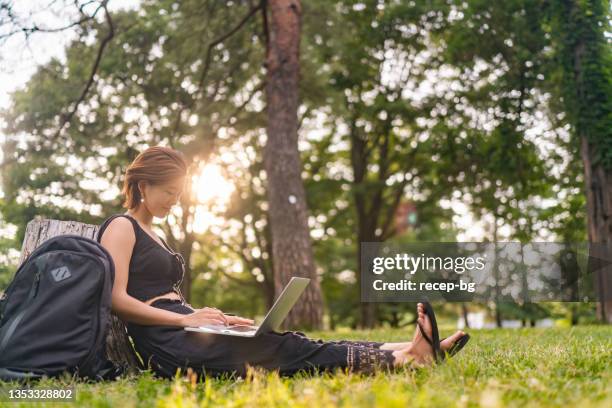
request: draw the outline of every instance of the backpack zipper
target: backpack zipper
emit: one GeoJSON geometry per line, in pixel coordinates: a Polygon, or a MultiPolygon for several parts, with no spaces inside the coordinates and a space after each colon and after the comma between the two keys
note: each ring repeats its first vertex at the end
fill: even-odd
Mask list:
{"type": "Polygon", "coordinates": [[[22,319],[25,313],[29,308],[31,302],[36,296],[38,292],[38,288],[40,280],[41,271],[38,269],[35,275],[28,297],[24,303],[20,311],[9,321],[4,326],[2,330],[0,330],[1,335],[0,336],[0,354],[1,356],[18,325],[22,319]]]}
{"type": "Polygon", "coordinates": [[[38,257],[58,252],[74,254],[78,256],[86,256],[97,261],[102,262],[103,267],[106,266],[98,257],[92,254],[71,250],[58,249],[56,250],[48,251],[36,254],[36,251],[32,252],[23,262],[17,270],[12,280],[5,291],[3,293],[2,297],[0,297],[0,324],[4,316],[5,308],[8,302],[8,298],[11,293],[19,275],[25,267],[27,262],[33,262],[36,264],[38,257]]]}
{"type": "Polygon", "coordinates": [[[6,303],[5,303],[8,297],[7,293],[5,292],[4,291],[0,297],[0,321],[1,323],[3,318],[4,312],[4,308],[6,303]]]}
{"type": "Polygon", "coordinates": [[[8,300],[9,294],[13,288],[16,280],[20,273],[25,267],[27,262],[33,259],[31,255],[35,252],[31,252],[24,260],[18,268],[14,275],[12,280],[7,287],[0,298],[0,324],[3,318],[6,305],[8,300]]]}
{"type": "MultiPolygon", "coordinates": [[[[37,248],[27,256],[18,268],[14,275],[12,280],[7,287],[0,299],[0,324],[4,316],[5,308],[8,301],[9,295],[11,294],[18,277],[26,267],[28,263],[33,262],[38,267],[36,263],[38,258],[47,254],[58,252],[64,250],[57,250],[42,252],[38,252],[39,247],[37,248]]],[[[67,251],[70,252],[76,252],[74,251],[67,251]]],[[[36,273],[39,274],[40,270],[36,273]]]]}

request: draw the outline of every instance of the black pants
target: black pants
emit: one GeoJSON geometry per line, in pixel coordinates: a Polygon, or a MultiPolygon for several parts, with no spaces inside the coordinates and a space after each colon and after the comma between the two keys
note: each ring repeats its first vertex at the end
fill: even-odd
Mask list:
{"type": "MultiPolygon", "coordinates": [[[[128,322],[127,329],[135,344],[135,348],[143,359],[146,366],[159,376],[171,379],[179,367],[184,374],[189,367],[199,376],[237,375],[241,377],[245,377],[248,365],[262,367],[269,370],[278,370],[280,375],[289,376],[301,371],[317,373],[340,368],[345,371],[371,373],[380,369],[392,370],[394,358],[391,350],[380,350],[380,342],[332,341],[314,340],[306,337],[304,333],[291,331],[266,333],[250,338],[186,331],[182,327],[164,326],[146,326],[128,322]]],[[[183,314],[194,313],[192,309],[178,300],[160,299],[153,302],[151,306],[183,314]]]]}

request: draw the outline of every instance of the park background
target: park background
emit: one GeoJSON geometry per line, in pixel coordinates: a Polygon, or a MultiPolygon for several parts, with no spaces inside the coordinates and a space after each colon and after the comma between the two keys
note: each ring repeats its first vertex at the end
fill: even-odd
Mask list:
{"type": "MultiPolygon", "coordinates": [[[[414,318],[414,303],[360,303],[359,242],[551,241],[612,243],[612,128],[610,118],[610,3],[602,0],[415,1],[202,1],[0,1],[0,130],[2,181],[0,196],[0,288],[5,288],[15,272],[26,224],[36,216],[98,224],[108,215],[123,211],[119,193],[126,167],[147,146],[168,145],[185,153],[193,163],[193,181],[168,219],[156,221],[157,231],[188,260],[183,292],[194,307],[211,306],[247,316],[261,316],[291,275],[316,278],[286,322],[289,327],[329,331],[321,336],[406,337],[414,318]]],[[[502,303],[436,305],[446,329],[454,328],[459,318],[471,312],[483,313],[490,325],[502,327],[504,320],[528,327],[544,320],[554,327],[548,340],[579,333],[565,347],[593,346],[584,350],[587,366],[573,398],[594,401],[610,393],[609,360],[609,327],[593,325],[612,322],[612,302],[502,303]],[[597,360],[588,359],[598,349],[597,360]]],[[[521,351],[541,332],[536,328],[498,333],[510,343],[525,338],[521,351]]],[[[563,375],[543,370],[560,383],[528,383],[546,402],[546,389],[561,392],[563,375]]],[[[600,293],[612,293],[612,282],[603,280],[600,293]]]]}

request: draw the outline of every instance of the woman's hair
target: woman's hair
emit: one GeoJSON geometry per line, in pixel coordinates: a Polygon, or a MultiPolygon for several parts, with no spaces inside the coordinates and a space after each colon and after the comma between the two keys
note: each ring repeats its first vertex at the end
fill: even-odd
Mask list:
{"type": "Polygon", "coordinates": [[[136,208],[140,203],[141,199],[141,195],[138,184],[141,180],[153,185],[161,184],[172,181],[178,177],[187,175],[188,171],[188,163],[182,153],[171,148],[160,146],[154,146],[147,149],[139,154],[129,166],[126,170],[122,193],[126,197],[122,207],[129,209],[136,208]]]}

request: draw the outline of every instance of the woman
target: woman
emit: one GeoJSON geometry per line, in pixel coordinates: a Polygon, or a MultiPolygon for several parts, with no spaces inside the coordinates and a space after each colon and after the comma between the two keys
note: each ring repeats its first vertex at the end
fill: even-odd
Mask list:
{"type": "MultiPolygon", "coordinates": [[[[184,270],[183,258],[152,231],[152,219],[166,217],[181,195],[188,171],[188,166],[182,154],[170,148],[155,146],[140,153],[126,171],[123,189],[126,212],[109,217],[101,226],[98,233],[98,241],[110,252],[115,264],[115,278],[112,294],[112,311],[123,320],[139,354],[157,375],[168,378],[173,377],[179,367],[184,373],[189,367],[198,375],[237,374],[244,377],[248,365],[279,371],[280,375],[291,375],[300,370],[311,371],[323,371],[337,368],[370,373],[380,369],[392,369],[404,366],[429,364],[435,357],[435,350],[428,342],[435,328],[421,303],[418,307],[418,322],[422,329],[417,329],[412,342],[394,343],[312,340],[302,333],[292,331],[267,333],[253,338],[246,338],[185,331],[183,327],[210,324],[253,324],[253,320],[225,314],[216,308],[206,307],[198,310],[185,302],[179,288],[184,270]]],[[[440,350],[447,350],[465,334],[458,332],[439,343],[440,350]]]]}

